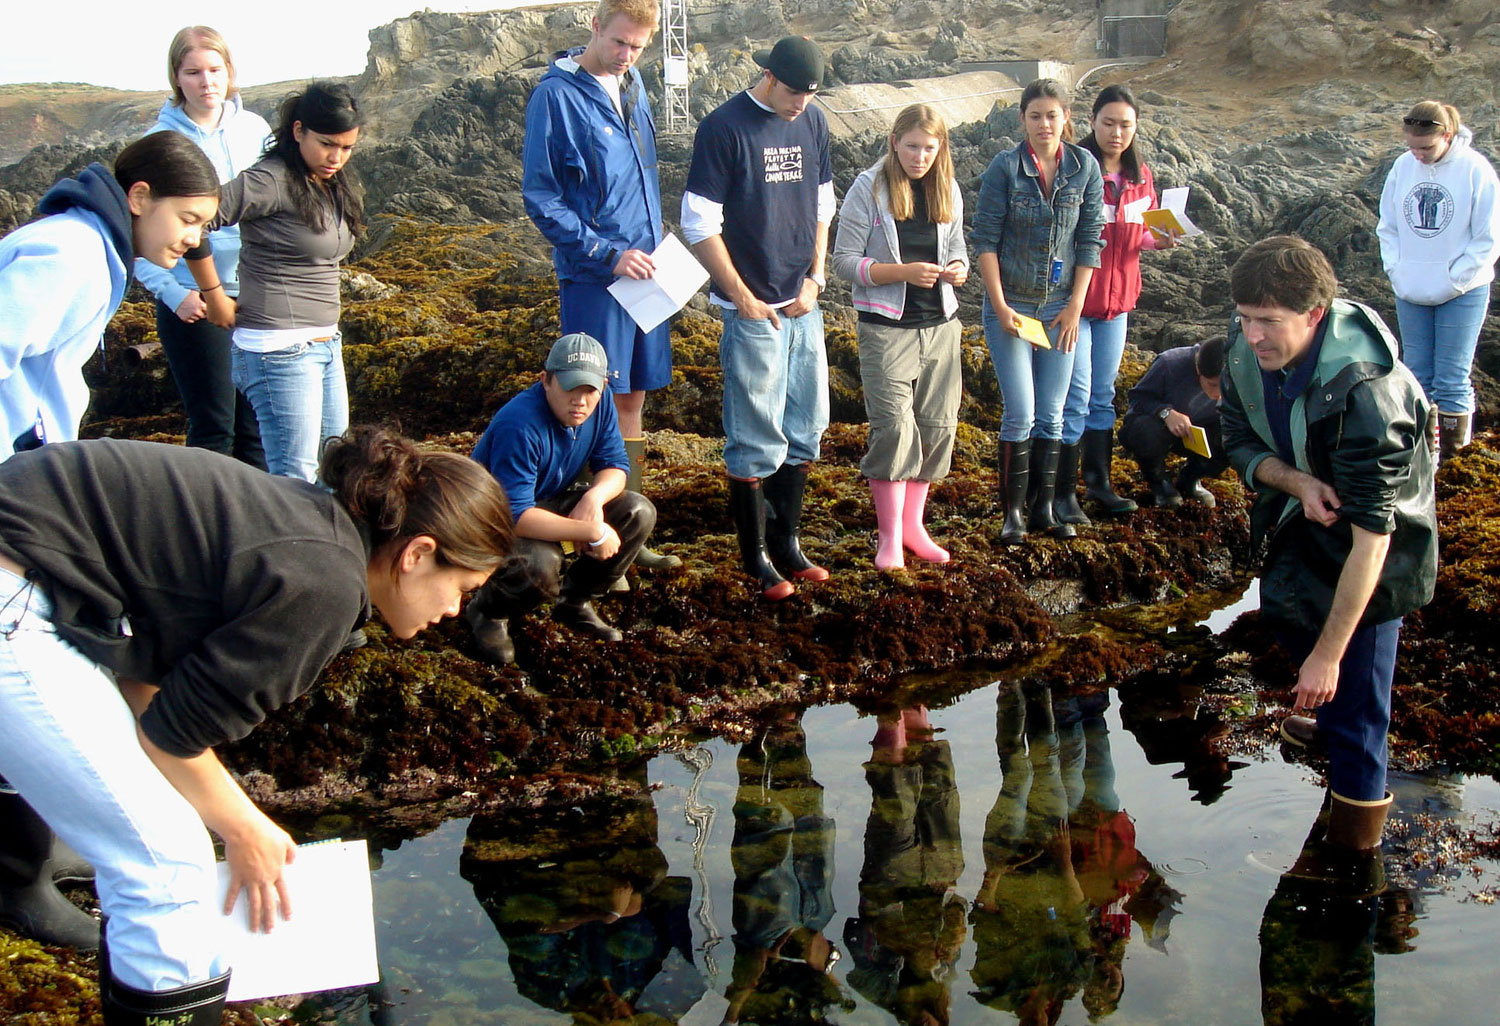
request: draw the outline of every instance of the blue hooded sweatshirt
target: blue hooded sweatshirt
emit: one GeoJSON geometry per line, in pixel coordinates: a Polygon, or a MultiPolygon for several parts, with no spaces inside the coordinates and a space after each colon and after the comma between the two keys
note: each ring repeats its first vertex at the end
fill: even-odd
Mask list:
{"type": "Polygon", "coordinates": [[[104,329],[123,299],[133,258],[132,223],[127,198],[110,171],[95,162],[74,178],[60,181],[43,197],[38,208],[43,217],[0,239],[0,461],[11,456],[15,439],[35,429],[44,441],[74,440],[90,397],[81,369],[102,341],[104,329]]]}
{"type": "MultiPolygon", "coordinates": [[[[148,134],[161,131],[175,131],[194,141],[210,159],[222,185],[260,159],[272,130],[261,116],[243,107],[241,99],[237,95],[225,101],[218,125],[207,130],[193,122],[184,109],[169,99],[162,107],[157,122],[148,134]]],[[[176,311],[189,292],[198,289],[185,262],[180,260],[171,270],[138,258],[135,265],[135,276],[168,310],[176,311]]],[[[240,249],[240,227],[231,224],[212,233],[213,258],[226,294],[233,297],[239,296],[238,268],[240,249]]]]}
{"type": "Polygon", "coordinates": [[[522,197],[529,216],[554,248],[553,257],[558,279],[606,285],[614,281],[613,268],[621,253],[631,248],[652,252],[663,238],[655,133],[649,104],[639,72],[632,68],[622,81],[622,103],[631,114],[628,126],[599,81],[575,62],[583,47],[558,55],[531,95],[527,105],[523,163],[522,197]]]}

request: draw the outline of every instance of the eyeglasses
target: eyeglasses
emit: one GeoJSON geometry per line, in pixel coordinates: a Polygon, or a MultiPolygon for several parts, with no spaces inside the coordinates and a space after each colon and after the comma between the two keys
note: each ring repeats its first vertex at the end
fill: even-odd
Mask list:
{"type": "Polygon", "coordinates": [[[1441,122],[1430,119],[1417,118],[1408,116],[1402,118],[1403,124],[1407,127],[1438,128],[1443,127],[1441,122]]]}

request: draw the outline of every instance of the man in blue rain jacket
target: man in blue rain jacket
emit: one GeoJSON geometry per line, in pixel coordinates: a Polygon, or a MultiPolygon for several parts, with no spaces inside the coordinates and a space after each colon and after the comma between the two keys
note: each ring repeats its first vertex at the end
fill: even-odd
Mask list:
{"type": "MultiPolygon", "coordinates": [[[[639,491],[645,450],[642,416],[646,392],[671,384],[671,357],[668,324],[644,333],[607,289],[619,277],[647,279],[655,272],[651,255],[663,238],[654,124],[641,76],[634,66],[659,24],[659,5],[653,0],[601,0],[592,19],[589,44],[558,54],[528,101],[523,159],[522,196],[529,216],[553,247],[553,261],[559,281],[561,334],[584,333],[600,341],[609,357],[609,385],[630,460],[629,490],[639,491]]],[[[677,565],[680,560],[644,549],[636,564],[648,568],[677,565]]]]}

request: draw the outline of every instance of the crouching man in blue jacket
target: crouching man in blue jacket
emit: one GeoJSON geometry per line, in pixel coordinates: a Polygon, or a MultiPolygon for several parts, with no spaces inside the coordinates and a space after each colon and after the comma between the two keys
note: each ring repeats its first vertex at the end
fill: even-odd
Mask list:
{"type": "Polygon", "coordinates": [[[551,618],[585,635],[607,641],[620,641],[621,633],[601,619],[591,605],[628,569],[655,526],[656,510],[648,499],[626,488],[627,459],[613,405],[601,402],[608,366],[603,346],[585,334],[570,334],[554,343],[539,381],[506,403],[491,421],[472,454],[505,487],[516,529],[512,554],[475,595],[464,611],[481,653],[496,664],[514,661],[514,646],[509,636],[509,618],[527,613],[545,599],[554,600],[551,618]],[[565,544],[579,555],[564,571],[565,544]],[[586,487],[578,482],[585,469],[591,474],[586,487]]]}

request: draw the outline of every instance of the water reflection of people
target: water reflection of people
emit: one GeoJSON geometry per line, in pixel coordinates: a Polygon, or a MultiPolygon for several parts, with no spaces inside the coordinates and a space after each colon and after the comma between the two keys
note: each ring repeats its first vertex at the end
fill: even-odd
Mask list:
{"type": "Polygon", "coordinates": [[[649,795],[643,787],[639,798],[623,812],[594,818],[570,810],[561,821],[519,825],[512,816],[476,816],[471,822],[459,869],[505,942],[518,993],[537,1004],[595,1022],[675,1022],[704,991],[702,978],[694,965],[689,911],[691,885],[687,878],[667,876],[667,860],[657,844],[657,819],[649,795]]]}
{"type": "Polygon", "coordinates": [[[847,979],[861,994],[893,1013],[898,1022],[912,1026],[947,1026],[950,1007],[949,983],[965,934],[965,903],[954,891],[963,867],[959,825],[959,795],[949,743],[935,740],[925,707],[914,706],[878,715],[871,757],[864,767],[873,798],[866,829],[858,915],[847,920],[843,936],[855,966],[847,979]]]}
{"type": "Polygon", "coordinates": [[[1108,693],[1062,697],[1054,701],[1049,688],[1010,684],[999,690],[996,741],[1002,773],[1001,789],[986,822],[984,839],[985,871],[972,919],[977,950],[972,975],[981,1003],[1015,1013],[1022,1023],[1057,1023],[1066,1002],[1079,993],[1092,1018],[1113,1013],[1124,990],[1122,961],[1133,921],[1161,945],[1178,896],[1137,849],[1133,822],[1120,805],[1104,716],[1108,693]]]}
{"type": "Polygon", "coordinates": [[[840,1000],[839,987],[830,974],[840,954],[824,933],[834,911],[832,898],[834,821],[823,813],[823,787],[814,778],[799,713],[789,712],[742,748],[738,761],[739,786],[733,809],[735,827],[730,855],[735,877],[733,894],[734,962],[724,1022],[791,1022],[820,1020],[826,1008],[840,1000]]]}

